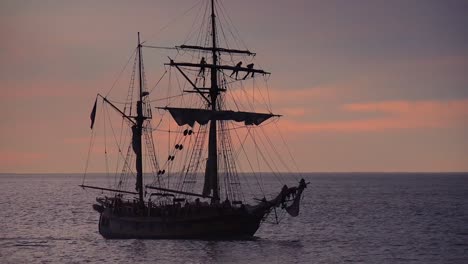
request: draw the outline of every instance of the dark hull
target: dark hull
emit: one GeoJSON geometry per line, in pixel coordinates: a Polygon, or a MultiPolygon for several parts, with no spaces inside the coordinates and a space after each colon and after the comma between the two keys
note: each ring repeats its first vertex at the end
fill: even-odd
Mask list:
{"type": "Polygon", "coordinates": [[[204,214],[195,214],[188,216],[169,217],[155,216],[120,216],[115,214],[108,208],[101,213],[99,224],[99,232],[103,237],[111,239],[213,239],[248,239],[252,237],[259,227],[262,217],[253,215],[243,211],[220,212],[216,214],[202,215],[204,214]]]}

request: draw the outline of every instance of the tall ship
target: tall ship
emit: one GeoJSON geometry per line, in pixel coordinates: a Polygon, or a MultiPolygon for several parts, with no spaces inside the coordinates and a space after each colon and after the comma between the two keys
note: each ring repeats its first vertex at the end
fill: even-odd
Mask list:
{"type": "MultiPolygon", "coordinates": [[[[173,47],[153,46],[141,41],[139,32],[137,45],[134,51],[133,69],[129,78],[130,84],[123,100],[117,100],[109,94],[104,95],[98,94],[90,116],[92,133],[85,175],[80,187],[101,192],[92,208],[99,213],[98,231],[104,238],[133,239],[216,239],[251,238],[271,213],[277,214],[277,210],[285,210],[290,216],[298,216],[302,193],[308,184],[296,174],[293,185],[287,186],[282,180],[283,173],[276,167],[280,164],[291,167],[292,162],[281,156],[275,161],[267,161],[273,156],[265,151],[271,150],[276,151],[279,145],[269,139],[261,139],[270,131],[269,126],[275,126],[280,116],[272,113],[268,105],[266,112],[256,111],[258,101],[245,99],[255,93],[258,86],[246,88],[248,82],[255,83],[255,79],[266,80],[270,73],[255,66],[255,53],[229,44],[225,35],[233,30],[219,27],[218,15],[226,16],[224,7],[219,0],[205,1],[200,26],[203,30],[194,37],[196,43],[187,43],[173,47]],[[142,51],[147,49],[175,52],[177,57],[171,57],[164,63],[165,71],[154,87],[147,85],[142,51]],[[104,152],[103,161],[110,179],[107,185],[92,184],[87,172],[92,155],[97,152],[104,152]],[[266,194],[262,187],[263,177],[278,179],[282,183],[275,194],[266,194]],[[163,78],[171,79],[165,87],[173,93],[164,93],[160,87],[163,78]],[[98,125],[104,132],[104,137],[97,134],[98,125]],[[110,124],[112,120],[119,120],[119,124],[114,126],[110,124]],[[269,173],[259,172],[266,168],[272,169],[269,173]],[[100,151],[91,150],[100,144],[100,151]],[[255,167],[262,162],[267,165],[255,167]],[[111,163],[110,158],[118,160],[111,163]],[[114,143],[108,143],[109,137],[114,143]]],[[[259,92],[259,97],[265,99],[266,95],[259,92]]]]}

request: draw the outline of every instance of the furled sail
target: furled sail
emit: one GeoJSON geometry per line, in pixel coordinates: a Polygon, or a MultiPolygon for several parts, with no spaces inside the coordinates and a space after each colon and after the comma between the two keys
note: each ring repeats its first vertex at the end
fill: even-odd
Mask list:
{"type": "Polygon", "coordinates": [[[196,121],[201,125],[205,125],[211,120],[232,120],[238,122],[244,122],[245,125],[260,125],[261,123],[274,116],[279,116],[274,114],[266,113],[261,113],[247,112],[224,110],[215,111],[203,109],[181,108],[166,107],[162,109],[168,110],[171,114],[173,118],[179,126],[188,125],[193,127],[196,121]]]}
{"type": "Polygon", "coordinates": [[[295,217],[299,215],[299,206],[301,198],[302,193],[303,191],[307,186],[304,179],[301,179],[299,186],[297,188],[293,188],[294,190],[292,193],[294,197],[293,202],[290,206],[288,206],[285,208],[289,215],[295,217]]]}
{"type": "MultiPolygon", "coordinates": [[[[138,128],[137,125],[133,125],[132,128],[132,148],[136,155],[136,168],[137,174],[141,175],[143,173],[143,169],[141,165],[141,158],[142,160],[141,153],[141,132],[138,128]]],[[[137,191],[139,191],[141,184],[141,178],[137,177],[136,188],[137,191]]]]}
{"type": "Polygon", "coordinates": [[[295,217],[299,215],[299,206],[301,198],[302,190],[299,190],[299,192],[295,197],[292,204],[289,206],[285,208],[289,215],[295,217]]]}
{"type": "Polygon", "coordinates": [[[218,175],[213,175],[213,173],[212,169],[209,169],[213,166],[213,162],[210,158],[209,160],[208,158],[206,166],[204,182],[203,189],[203,195],[211,195],[212,191],[213,191],[214,194],[216,187],[217,189],[217,183],[214,182],[217,176],[218,175]]]}

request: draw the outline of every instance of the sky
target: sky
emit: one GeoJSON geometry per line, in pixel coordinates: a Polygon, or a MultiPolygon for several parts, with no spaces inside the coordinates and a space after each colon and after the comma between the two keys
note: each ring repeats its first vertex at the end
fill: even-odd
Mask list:
{"type": "MultiPolygon", "coordinates": [[[[415,172],[468,171],[468,15],[468,1],[457,0],[437,1],[426,0],[403,1],[357,0],[353,1],[267,0],[222,1],[247,48],[258,53],[257,58],[265,69],[273,73],[268,82],[274,111],[283,114],[280,124],[299,169],[306,172],[415,172]]],[[[156,45],[178,44],[186,35],[191,20],[183,14],[201,0],[173,1],[166,0],[140,1],[57,1],[7,0],[0,2],[0,110],[3,116],[0,126],[0,173],[79,173],[83,171],[90,137],[89,116],[96,93],[108,91],[136,45],[136,32],[141,32],[143,40],[156,45]]]]}

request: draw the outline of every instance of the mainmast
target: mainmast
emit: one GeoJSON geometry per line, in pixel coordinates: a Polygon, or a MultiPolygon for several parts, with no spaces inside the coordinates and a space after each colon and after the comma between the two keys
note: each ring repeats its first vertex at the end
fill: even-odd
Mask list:
{"type": "Polygon", "coordinates": [[[195,121],[202,125],[207,125],[209,119],[208,158],[206,162],[205,175],[203,190],[203,197],[209,197],[215,201],[220,199],[219,194],[220,190],[218,180],[218,157],[217,134],[217,121],[226,120],[243,122],[247,125],[258,125],[269,118],[277,115],[271,113],[237,112],[221,109],[217,102],[218,97],[220,93],[226,91],[225,87],[219,87],[218,82],[218,70],[228,70],[238,72],[252,73],[252,78],[254,73],[263,74],[270,74],[262,70],[253,68],[253,64],[250,64],[245,67],[239,65],[222,65],[219,58],[222,53],[246,55],[251,56],[255,55],[252,51],[218,47],[216,29],[215,0],[211,0],[211,32],[212,40],[211,47],[207,46],[183,45],[175,47],[179,49],[196,50],[211,53],[212,59],[211,64],[203,60],[199,63],[180,62],[176,62],[170,59],[169,65],[177,68],[184,77],[193,87],[193,91],[185,91],[188,92],[197,92],[208,104],[208,109],[177,108],[173,107],[165,107],[175,119],[179,126],[186,125],[193,126],[195,121]],[[198,87],[184,72],[181,67],[197,68],[201,69],[210,68],[210,87],[198,87]]]}
{"type": "Polygon", "coordinates": [[[132,142],[133,146],[136,156],[136,169],[137,173],[136,188],[137,192],[138,190],[140,204],[144,205],[143,194],[143,174],[142,167],[143,169],[142,150],[142,139],[143,123],[145,119],[143,112],[143,82],[142,59],[141,50],[142,46],[140,42],[140,34],[138,31],[138,49],[139,71],[139,97],[137,103],[137,109],[136,124],[132,127],[133,137],[132,142]]]}
{"type": "MultiPolygon", "coordinates": [[[[209,139],[208,153],[208,157],[205,174],[205,187],[203,191],[204,194],[207,195],[213,190],[213,196],[215,199],[219,199],[218,174],[217,144],[217,123],[215,118],[212,118],[210,122],[209,139]]],[[[211,109],[214,113],[216,110],[218,90],[217,75],[217,68],[218,60],[216,46],[216,28],[215,19],[214,0],[211,0],[211,8],[212,44],[212,62],[213,66],[211,69],[211,86],[210,90],[211,104],[211,109]]]]}

